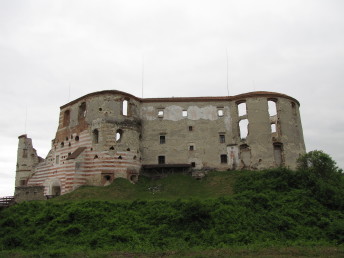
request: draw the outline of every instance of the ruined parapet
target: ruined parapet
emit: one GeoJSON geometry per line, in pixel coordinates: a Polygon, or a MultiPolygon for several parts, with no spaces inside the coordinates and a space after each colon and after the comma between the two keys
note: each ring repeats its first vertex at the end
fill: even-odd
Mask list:
{"type": "Polygon", "coordinates": [[[18,145],[17,156],[16,175],[15,182],[15,186],[25,186],[27,185],[27,181],[33,172],[35,167],[37,166],[39,162],[43,161],[43,159],[37,155],[36,150],[33,148],[32,141],[29,137],[28,139],[26,134],[25,134],[18,137],[19,140],[18,145]]]}

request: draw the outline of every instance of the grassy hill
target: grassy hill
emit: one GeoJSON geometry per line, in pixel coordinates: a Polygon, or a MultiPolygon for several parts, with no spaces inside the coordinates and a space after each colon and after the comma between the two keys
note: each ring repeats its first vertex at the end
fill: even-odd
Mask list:
{"type": "Polygon", "coordinates": [[[268,256],[286,255],[327,256],[339,257],[344,256],[344,179],[343,174],[335,172],[326,177],[321,177],[308,170],[296,171],[281,168],[267,171],[257,171],[211,172],[203,180],[195,180],[189,176],[177,174],[158,180],[143,178],[135,185],[123,179],[116,179],[112,185],[105,187],[82,187],[72,193],[47,201],[21,203],[0,212],[0,256],[24,255],[66,255],[77,256],[90,255],[96,257],[103,255],[123,256],[188,256],[207,257],[213,255],[222,257],[260,254],[268,256]]]}
{"type": "Polygon", "coordinates": [[[138,199],[143,200],[172,200],[190,198],[214,198],[231,195],[235,192],[233,189],[236,178],[241,175],[247,175],[253,173],[248,171],[227,171],[221,172],[215,171],[209,173],[206,177],[201,180],[196,180],[189,175],[181,174],[170,174],[168,177],[160,179],[151,179],[143,177],[140,177],[138,183],[134,184],[125,179],[116,179],[111,185],[104,187],[88,186],[84,186],[71,193],[55,198],[54,201],[91,200],[105,200],[109,201],[114,200],[134,200],[138,199]]]}

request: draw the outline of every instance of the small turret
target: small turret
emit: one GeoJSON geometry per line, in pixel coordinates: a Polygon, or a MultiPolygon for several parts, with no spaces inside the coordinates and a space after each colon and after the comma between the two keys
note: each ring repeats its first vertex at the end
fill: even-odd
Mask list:
{"type": "Polygon", "coordinates": [[[33,147],[32,145],[32,141],[29,137],[28,139],[26,134],[25,134],[18,137],[19,141],[18,146],[17,157],[16,178],[15,182],[15,186],[23,186],[27,185],[27,181],[33,171],[33,168],[43,159],[37,155],[36,151],[33,147]]]}

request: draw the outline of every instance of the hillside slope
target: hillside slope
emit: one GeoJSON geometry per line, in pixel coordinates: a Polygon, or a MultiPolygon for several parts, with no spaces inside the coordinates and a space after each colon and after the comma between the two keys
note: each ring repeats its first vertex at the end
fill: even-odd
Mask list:
{"type": "MultiPolygon", "coordinates": [[[[327,179],[317,177],[307,171],[292,171],[285,169],[276,169],[271,171],[251,172],[215,172],[203,181],[197,181],[180,175],[176,175],[157,181],[144,180],[135,186],[120,179],[109,187],[102,188],[84,187],[75,192],[51,201],[22,203],[0,212],[0,251],[5,252],[22,252],[60,254],[93,250],[148,253],[187,250],[202,250],[230,248],[243,245],[274,246],[304,246],[315,245],[342,246],[344,242],[344,202],[342,197],[344,193],[344,181],[342,173],[327,179]],[[152,190],[153,184],[160,185],[158,190],[152,190]],[[83,200],[79,200],[83,196],[88,196],[83,200]]],[[[339,250],[343,255],[343,247],[339,250]]]]}

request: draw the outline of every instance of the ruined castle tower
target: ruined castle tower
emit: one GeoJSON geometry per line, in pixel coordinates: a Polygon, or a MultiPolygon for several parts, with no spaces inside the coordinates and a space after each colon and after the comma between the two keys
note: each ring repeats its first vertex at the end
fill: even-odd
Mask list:
{"type": "Polygon", "coordinates": [[[217,170],[240,169],[263,169],[281,166],[295,168],[297,157],[305,152],[305,148],[299,110],[299,101],[284,94],[268,92],[254,92],[228,97],[149,98],[139,98],[124,92],[109,90],[85,95],[60,107],[59,125],[49,153],[45,159],[38,157],[30,139],[23,135],[19,137],[17,173],[16,174],[16,195],[20,200],[26,194],[33,198],[29,189],[34,189],[35,195],[53,196],[67,193],[82,185],[109,185],[115,178],[122,177],[136,183],[140,172],[212,168],[217,170]]]}

